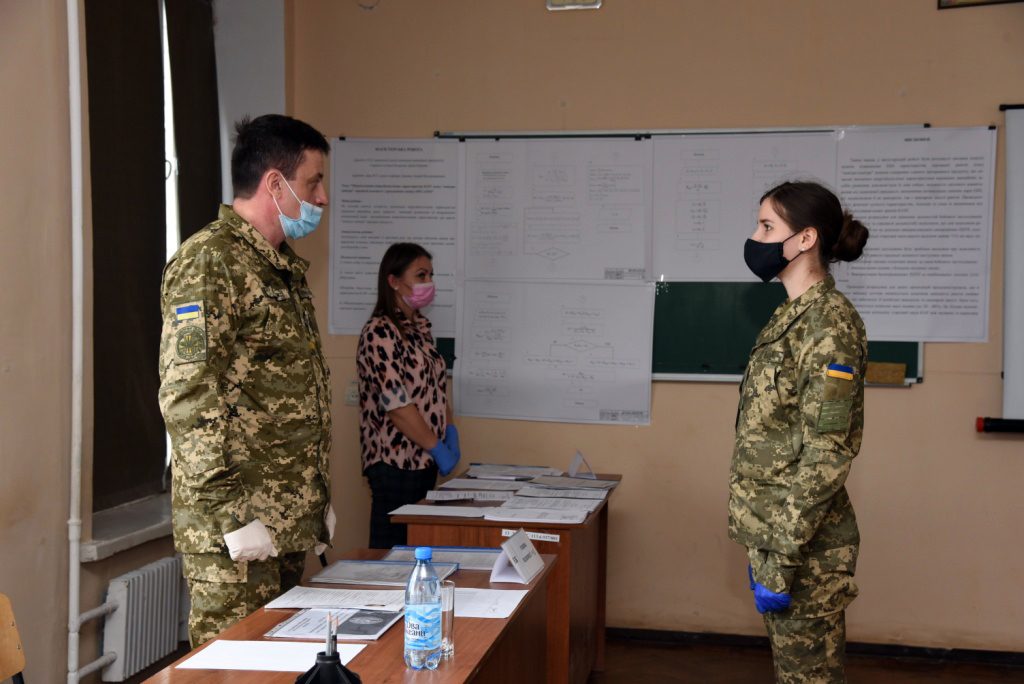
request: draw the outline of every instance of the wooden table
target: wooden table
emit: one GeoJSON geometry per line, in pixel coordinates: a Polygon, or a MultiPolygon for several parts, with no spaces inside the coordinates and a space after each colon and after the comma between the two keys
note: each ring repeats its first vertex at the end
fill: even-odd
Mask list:
{"type": "MultiPolygon", "coordinates": [[[[608,507],[612,489],[599,508],[589,515],[583,523],[574,525],[528,524],[490,521],[478,518],[397,515],[391,521],[408,525],[408,544],[415,546],[462,546],[497,547],[505,540],[502,530],[517,530],[521,526],[529,532],[550,535],[558,541],[533,541],[539,553],[556,555],[558,560],[548,583],[548,664],[546,681],[552,684],[584,684],[591,672],[604,670],[608,507]]],[[[621,480],[621,475],[599,474],[598,479],[621,480]]]]}
{"type": "MultiPolygon", "coordinates": [[[[528,589],[528,593],[508,619],[481,619],[456,617],[454,621],[455,655],[451,661],[443,661],[436,671],[407,669],[403,661],[404,634],[402,620],[397,621],[377,642],[371,642],[347,665],[367,684],[407,682],[412,683],[454,683],[459,682],[506,683],[539,682],[545,677],[547,583],[557,560],[553,555],[544,555],[545,569],[528,585],[489,582],[489,571],[460,570],[451,576],[458,587],[509,589],[528,589]]],[[[193,684],[247,684],[251,683],[294,684],[298,672],[264,672],[237,670],[207,670],[175,669],[177,665],[193,655],[193,651],[146,681],[150,683],[193,684]]],[[[262,640],[267,630],[298,611],[260,609],[223,632],[217,639],[240,640],[262,640]]],[[[340,556],[344,558],[377,559],[387,551],[362,549],[340,556]]],[[[352,585],[311,584],[311,586],[357,588],[352,585]]]]}

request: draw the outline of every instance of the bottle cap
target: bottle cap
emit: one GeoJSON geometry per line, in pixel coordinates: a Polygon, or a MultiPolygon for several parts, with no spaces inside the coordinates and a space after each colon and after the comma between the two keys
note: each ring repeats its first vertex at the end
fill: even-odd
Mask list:
{"type": "Polygon", "coordinates": [[[417,547],[415,550],[415,556],[416,560],[431,560],[432,556],[432,551],[431,547],[417,547]]]}

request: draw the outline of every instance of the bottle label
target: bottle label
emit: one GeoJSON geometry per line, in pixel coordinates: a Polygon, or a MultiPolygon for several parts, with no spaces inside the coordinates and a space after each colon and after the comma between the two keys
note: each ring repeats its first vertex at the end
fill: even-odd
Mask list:
{"type": "Polygon", "coordinates": [[[405,609],[405,645],[407,649],[420,650],[431,650],[440,648],[441,642],[441,608],[439,603],[428,603],[426,604],[406,604],[405,609]]]}

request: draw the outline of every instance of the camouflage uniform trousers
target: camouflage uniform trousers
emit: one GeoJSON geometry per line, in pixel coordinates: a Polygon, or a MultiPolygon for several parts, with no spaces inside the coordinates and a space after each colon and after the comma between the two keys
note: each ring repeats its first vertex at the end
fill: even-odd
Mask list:
{"type": "Polygon", "coordinates": [[[264,561],[234,562],[225,554],[183,554],[184,575],[188,582],[191,603],[188,623],[190,644],[194,648],[215,637],[232,625],[299,583],[304,571],[306,552],[285,553],[264,561]]]}
{"type": "Polygon", "coordinates": [[[845,610],[825,616],[799,619],[789,618],[767,612],[763,616],[771,644],[777,684],[845,684],[845,610]]]}

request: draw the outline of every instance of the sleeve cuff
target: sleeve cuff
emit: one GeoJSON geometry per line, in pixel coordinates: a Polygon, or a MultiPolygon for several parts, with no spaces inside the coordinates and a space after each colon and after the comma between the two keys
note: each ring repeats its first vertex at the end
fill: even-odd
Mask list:
{"type": "Polygon", "coordinates": [[[779,566],[773,559],[773,554],[769,554],[769,557],[763,565],[759,568],[754,568],[754,573],[755,581],[772,591],[776,593],[789,593],[793,580],[795,574],[796,568],[786,567],[779,566]]]}

